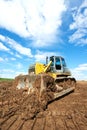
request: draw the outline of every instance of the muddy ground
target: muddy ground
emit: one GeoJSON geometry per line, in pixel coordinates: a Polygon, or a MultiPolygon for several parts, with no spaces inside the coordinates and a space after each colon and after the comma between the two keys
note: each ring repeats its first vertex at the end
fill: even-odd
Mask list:
{"type": "Polygon", "coordinates": [[[30,96],[26,94],[26,90],[17,90],[13,87],[12,86],[12,81],[8,82],[10,81],[7,82],[3,81],[5,82],[0,82],[0,130],[87,130],[87,82],[85,81],[81,81],[77,82],[77,86],[74,92],[62,98],[48,104],[47,108],[44,109],[46,110],[39,110],[42,108],[38,107],[36,107],[40,105],[37,100],[35,94],[33,97],[33,99],[32,98],[32,96],[30,96]],[[36,117],[32,117],[32,113],[34,113],[36,117]],[[28,106],[31,102],[32,106],[28,106]],[[35,101],[33,103],[32,100],[35,101]]]}

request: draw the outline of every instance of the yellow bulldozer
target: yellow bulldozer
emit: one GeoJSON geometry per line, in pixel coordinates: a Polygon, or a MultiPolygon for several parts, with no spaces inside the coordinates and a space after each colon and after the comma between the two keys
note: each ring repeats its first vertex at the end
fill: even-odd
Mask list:
{"type": "MultiPolygon", "coordinates": [[[[13,86],[17,89],[22,89],[26,98],[25,97],[24,103],[28,105],[27,106],[25,109],[25,114],[21,116],[23,117],[21,118],[25,119],[30,118],[30,119],[36,117],[37,113],[38,113],[46,109],[48,104],[56,99],[57,99],[70,93],[74,91],[76,86],[76,82],[75,78],[71,76],[71,73],[67,67],[65,61],[63,57],[59,56],[52,56],[48,58],[47,56],[46,60],[46,64],[43,64],[38,62],[34,64],[30,65],[29,69],[28,70],[28,74],[24,75],[20,75],[16,77],[15,78],[13,86]]],[[[22,105],[21,108],[22,110],[22,105]]]]}
{"type": "Polygon", "coordinates": [[[20,75],[15,78],[15,85],[17,89],[25,89],[27,90],[27,94],[31,95],[35,94],[38,99],[38,100],[42,106],[45,106],[50,102],[54,100],[72,92],[73,91],[74,91],[76,84],[76,79],[71,76],[71,72],[69,70],[66,65],[65,60],[63,57],[59,56],[51,56],[50,58],[46,57],[46,64],[38,63],[38,62],[34,64],[30,65],[30,66],[28,70],[28,74],[26,75],[20,75]]]}

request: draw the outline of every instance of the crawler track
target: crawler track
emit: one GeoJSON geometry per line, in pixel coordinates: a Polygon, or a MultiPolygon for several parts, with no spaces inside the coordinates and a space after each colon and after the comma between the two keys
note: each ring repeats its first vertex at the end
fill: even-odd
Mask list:
{"type": "Polygon", "coordinates": [[[65,89],[72,87],[76,87],[76,82],[75,78],[71,77],[70,78],[66,77],[60,77],[58,78],[57,78],[55,82],[60,86],[64,88],[65,89]]]}

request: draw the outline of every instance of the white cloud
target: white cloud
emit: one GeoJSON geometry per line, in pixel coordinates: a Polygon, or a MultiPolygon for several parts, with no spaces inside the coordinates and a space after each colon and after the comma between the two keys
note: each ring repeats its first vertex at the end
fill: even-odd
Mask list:
{"type": "Polygon", "coordinates": [[[20,63],[19,63],[15,66],[17,66],[17,69],[22,69],[23,67],[24,66],[20,63]]]}
{"type": "Polygon", "coordinates": [[[4,36],[0,34],[0,40],[3,41],[4,41],[5,37],[4,36]]]}
{"type": "Polygon", "coordinates": [[[25,14],[20,2],[22,0],[16,0],[8,1],[0,0],[0,26],[5,28],[10,31],[14,32],[22,36],[27,36],[29,35],[27,31],[26,32],[26,27],[24,22],[25,22],[24,16],[25,14]]]}
{"type": "Polygon", "coordinates": [[[12,57],[11,60],[14,61],[17,59],[12,57]]]}
{"type": "Polygon", "coordinates": [[[7,56],[5,59],[4,57],[4,61],[8,62],[9,60],[7,56]]]}
{"type": "Polygon", "coordinates": [[[72,42],[76,43],[78,46],[78,44],[82,45],[86,45],[87,43],[87,0],[82,1],[84,2],[78,7],[80,8],[77,8],[74,10],[72,15],[73,17],[74,22],[70,24],[70,30],[75,30],[75,32],[70,36],[69,41],[72,42]]]}
{"type": "Polygon", "coordinates": [[[10,69],[4,69],[0,70],[0,77],[5,78],[14,78],[15,72],[14,70],[10,69]]]}
{"type": "Polygon", "coordinates": [[[64,2],[66,0],[25,0],[16,0],[8,1],[0,0],[0,26],[7,29],[8,30],[16,33],[21,36],[26,37],[32,38],[35,42],[33,42],[33,45],[38,47],[43,46],[47,46],[47,44],[52,43],[56,37],[58,30],[62,23],[62,14],[65,10],[66,12],[66,6],[64,2]]]}
{"type": "Polygon", "coordinates": [[[23,47],[23,46],[19,44],[15,41],[9,38],[6,38],[7,42],[10,46],[10,47],[14,49],[21,54],[29,57],[32,57],[31,50],[30,48],[23,47]]]}
{"type": "Polygon", "coordinates": [[[87,80],[87,63],[83,64],[81,64],[77,67],[71,70],[72,71],[72,75],[78,80],[87,80]]]}
{"type": "Polygon", "coordinates": [[[16,53],[15,56],[19,58],[22,58],[21,55],[20,55],[16,53]]]}
{"type": "Polygon", "coordinates": [[[10,68],[12,69],[1,69],[0,72],[0,77],[5,78],[14,78],[20,74],[26,74],[28,73],[22,70],[24,69],[21,70],[22,67],[18,67],[20,68],[17,67],[22,65],[17,64],[17,66],[14,66],[16,67],[16,71],[15,72],[15,67],[14,69],[10,68]],[[19,69],[20,69],[20,70],[19,71],[19,69]]]}
{"type": "Polygon", "coordinates": [[[14,61],[17,59],[13,57],[12,58],[6,57],[2,57],[4,58],[0,57],[0,62],[5,62],[3,63],[7,62],[6,63],[11,60],[14,61]]]}
{"type": "MultiPolygon", "coordinates": [[[[12,39],[8,38],[10,37],[5,37],[1,35],[0,36],[0,40],[1,40],[9,45],[9,48],[10,46],[12,50],[13,49],[19,53],[20,54],[30,57],[32,57],[31,50],[32,49],[24,47],[12,39]]],[[[17,56],[18,56],[18,55],[17,54],[17,56]]]]}
{"type": "Polygon", "coordinates": [[[0,58],[0,62],[4,61],[4,60],[1,56],[0,58]]]}
{"type": "Polygon", "coordinates": [[[0,62],[7,62],[8,60],[8,58],[4,58],[0,57],[0,62]]]}
{"type": "Polygon", "coordinates": [[[0,42],[0,50],[9,51],[9,50],[10,49],[5,46],[0,42]]]}
{"type": "Polygon", "coordinates": [[[46,58],[48,55],[48,57],[52,56],[56,56],[61,54],[54,52],[45,52],[37,50],[35,57],[35,61],[37,61],[41,62],[46,63],[46,58]]]}
{"type": "Polygon", "coordinates": [[[2,69],[4,70],[0,70],[0,73],[6,72],[4,73],[8,72],[6,73],[10,73],[14,72],[14,70],[8,69],[2,69]]]}

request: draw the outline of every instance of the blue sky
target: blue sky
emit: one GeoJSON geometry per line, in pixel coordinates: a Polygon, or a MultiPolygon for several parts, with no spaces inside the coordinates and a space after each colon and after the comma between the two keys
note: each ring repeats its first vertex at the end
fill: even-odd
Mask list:
{"type": "Polygon", "coordinates": [[[73,76],[78,80],[87,80],[87,0],[31,0],[0,0],[0,77],[2,77],[13,78],[19,74],[27,74],[28,72],[29,65],[33,63],[38,61],[44,63],[45,63],[45,60],[46,56],[59,55],[63,56],[65,59],[68,67],[71,71],[73,76]]]}

